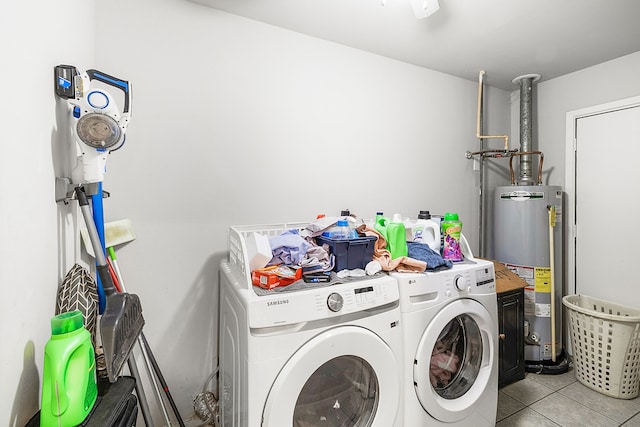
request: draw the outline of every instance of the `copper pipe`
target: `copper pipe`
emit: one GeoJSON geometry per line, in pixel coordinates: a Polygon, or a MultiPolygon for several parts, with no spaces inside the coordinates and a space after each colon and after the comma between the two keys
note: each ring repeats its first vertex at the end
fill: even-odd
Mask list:
{"type": "Polygon", "coordinates": [[[517,156],[528,155],[538,154],[540,157],[538,168],[538,185],[542,185],[542,171],[544,156],[541,151],[530,151],[528,152],[521,152],[513,153],[510,158],[509,162],[509,166],[511,178],[511,184],[515,186],[515,176],[512,164],[513,162],[513,157],[517,156]]]}

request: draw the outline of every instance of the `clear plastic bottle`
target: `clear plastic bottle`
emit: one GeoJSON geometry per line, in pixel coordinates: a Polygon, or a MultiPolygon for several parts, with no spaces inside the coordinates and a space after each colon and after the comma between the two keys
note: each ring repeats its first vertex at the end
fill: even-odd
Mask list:
{"type": "Polygon", "coordinates": [[[341,219],[336,222],[336,224],[327,231],[321,234],[326,237],[334,239],[348,239],[352,237],[352,229],[349,224],[348,220],[341,219]]]}

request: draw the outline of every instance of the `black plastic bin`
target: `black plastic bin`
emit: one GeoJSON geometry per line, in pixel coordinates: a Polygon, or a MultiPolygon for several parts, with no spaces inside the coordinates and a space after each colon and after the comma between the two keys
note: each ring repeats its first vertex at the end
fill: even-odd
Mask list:
{"type": "Polygon", "coordinates": [[[316,236],[316,243],[319,245],[327,244],[331,253],[335,255],[335,264],[333,271],[337,272],[346,269],[350,270],[355,269],[364,269],[367,263],[373,259],[374,247],[377,237],[373,236],[362,237],[347,239],[335,239],[323,236],[316,236]]]}

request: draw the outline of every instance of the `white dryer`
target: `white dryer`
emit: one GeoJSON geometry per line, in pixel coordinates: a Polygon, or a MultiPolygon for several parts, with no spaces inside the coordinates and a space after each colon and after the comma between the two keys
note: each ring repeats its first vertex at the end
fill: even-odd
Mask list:
{"type": "Polygon", "coordinates": [[[362,426],[379,427],[402,426],[401,401],[402,337],[397,280],[388,275],[329,286],[312,287],[290,292],[274,292],[259,295],[248,280],[243,234],[248,230],[231,229],[230,262],[222,262],[220,270],[219,383],[220,422],[223,427],[263,427],[362,426]]]}
{"type": "Polygon", "coordinates": [[[419,273],[391,273],[398,280],[404,339],[403,410],[405,427],[432,426],[442,425],[453,426],[484,427],[495,426],[496,420],[498,388],[498,332],[496,288],[493,262],[477,260],[454,264],[453,269],[437,272],[419,273]]]}

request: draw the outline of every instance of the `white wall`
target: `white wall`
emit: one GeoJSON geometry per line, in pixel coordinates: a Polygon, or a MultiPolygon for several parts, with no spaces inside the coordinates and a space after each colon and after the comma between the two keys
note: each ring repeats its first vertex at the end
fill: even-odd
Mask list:
{"type": "MultiPolygon", "coordinates": [[[[459,212],[471,243],[477,242],[477,181],[465,151],[475,149],[476,83],[398,62],[213,10],[193,3],[165,0],[128,2],[121,0],[97,5],[97,68],[133,82],[133,114],[125,147],[109,159],[105,188],[113,195],[105,204],[107,221],[131,217],[137,232],[137,240],[118,251],[128,289],[141,297],[147,322],[144,328],[184,416],[191,414],[191,400],[212,368],[216,354],[218,263],[226,257],[228,226],[314,219],[317,213],[334,214],[347,207],[362,217],[372,217],[377,210],[415,217],[421,208],[441,214],[448,210],[459,212]]],[[[488,89],[488,106],[495,128],[508,128],[508,92],[488,89]]]]}
{"type": "MultiPolygon", "coordinates": [[[[477,239],[477,176],[463,152],[478,149],[475,134],[476,83],[434,72],[236,17],[184,1],[167,0],[115,1],[95,5],[38,2],[38,14],[33,14],[34,5],[11,4],[0,17],[3,39],[16,42],[3,45],[4,64],[15,64],[15,68],[2,67],[2,81],[15,81],[15,93],[0,106],[4,134],[0,159],[2,173],[0,275],[3,286],[1,334],[2,338],[0,412],[10,425],[23,425],[38,406],[43,347],[48,337],[56,287],[75,259],[75,208],[54,203],[54,177],[65,170],[63,155],[57,147],[68,133],[59,129],[61,106],[53,97],[52,66],[63,62],[103,71],[133,82],[133,115],[125,147],[109,159],[105,188],[113,196],[105,201],[106,219],[132,218],[138,238],[119,250],[119,258],[128,289],[141,297],[146,321],[145,332],[184,417],[192,415],[191,400],[214,365],[217,346],[217,268],[227,249],[227,230],[230,225],[312,219],[318,213],[334,214],[345,207],[366,218],[380,210],[414,217],[421,208],[438,213],[457,210],[465,222],[465,233],[475,247],[477,239]],[[72,8],[74,26],[64,25],[72,8]]],[[[563,184],[565,111],[636,94],[639,86],[632,77],[640,59],[636,54],[537,86],[538,139],[551,171],[550,184],[563,184]]],[[[486,133],[504,133],[510,126],[511,93],[487,87],[486,133]]],[[[500,182],[503,168],[490,178],[500,182]]]]}
{"type": "MultiPolygon", "coordinates": [[[[544,170],[546,175],[549,175],[550,185],[564,185],[565,175],[566,112],[575,110],[634,96],[640,94],[640,81],[637,76],[640,71],[640,51],[632,54],[610,61],[561,77],[541,83],[537,86],[537,104],[534,108],[537,112],[537,139],[539,147],[545,154],[544,170]]],[[[616,148],[624,151],[624,146],[616,148]]]]}
{"type": "Polygon", "coordinates": [[[4,100],[0,105],[0,121],[2,132],[0,147],[0,180],[2,191],[0,195],[0,279],[2,294],[0,301],[0,336],[3,340],[0,344],[0,425],[23,426],[39,408],[43,353],[43,348],[50,335],[49,319],[54,315],[56,287],[73,263],[77,240],[73,239],[76,216],[75,208],[55,204],[54,179],[66,166],[63,136],[68,129],[60,129],[59,113],[62,106],[54,97],[53,72],[55,64],[70,63],[85,67],[94,61],[94,1],[73,2],[64,0],[55,3],[41,0],[34,2],[6,2],[0,15],[0,31],[2,62],[0,79],[3,83],[4,100]]]}

